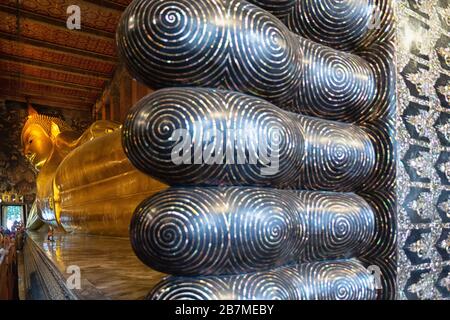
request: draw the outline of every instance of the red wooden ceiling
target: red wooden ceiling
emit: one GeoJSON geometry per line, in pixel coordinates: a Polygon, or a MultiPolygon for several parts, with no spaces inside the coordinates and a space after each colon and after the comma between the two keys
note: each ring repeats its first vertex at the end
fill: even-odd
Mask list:
{"type": "Polygon", "coordinates": [[[57,107],[90,110],[100,95],[107,82],[112,78],[117,62],[115,42],[115,31],[122,12],[132,0],[0,0],[0,70],[0,98],[22,100],[29,98],[31,102],[57,107]],[[78,5],[81,10],[81,30],[70,30],[66,28],[67,8],[71,5],[78,5]]]}

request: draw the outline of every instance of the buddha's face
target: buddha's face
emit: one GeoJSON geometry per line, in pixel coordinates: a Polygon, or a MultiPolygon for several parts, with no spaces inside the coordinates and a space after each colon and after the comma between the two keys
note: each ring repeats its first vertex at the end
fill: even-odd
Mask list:
{"type": "Polygon", "coordinates": [[[41,126],[37,125],[30,125],[23,134],[23,142],[24,152],[25,156],[28,160],[35,168],[39,170],[47,161],[50,157],[52,153],[53,149],[53,142],[51,138],[41,126]]]}

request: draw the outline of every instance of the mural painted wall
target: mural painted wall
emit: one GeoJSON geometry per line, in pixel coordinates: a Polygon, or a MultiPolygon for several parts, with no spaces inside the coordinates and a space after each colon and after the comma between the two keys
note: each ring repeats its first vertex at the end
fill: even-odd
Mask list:
{"type": "Polygon", "coordinates": [[[397,127],[400,158],[398,177],[398,199],[399,203],[398,222],[399,235],[398,250],[399,261],[398,278],[399,295],[401,299],[450,299],[450,105],[450,3],[446,0],[399,0],[397,9],[398,19],[398,91],[399,97],[397,127]]]}
{"type": "MultiPolygon", "coordinates": [[[[22,148],[20,138],[23,125],[27,116],[27,105],[24,103],[4,100],[0,102],[0,194],[9,191],[13,191],[24,196],[25,203],[31,204],[34,200],[35,196],[35,174],[31,166],[29,166],[22,153],[22,148]]],[[[91,117],[90,112],[82,112],[73,110],[53,109],[44,106],[32,105],[39,113],[59,117],[67,122],[76,130],[81,131],[88,127],[91,122],[91,117]]]]}

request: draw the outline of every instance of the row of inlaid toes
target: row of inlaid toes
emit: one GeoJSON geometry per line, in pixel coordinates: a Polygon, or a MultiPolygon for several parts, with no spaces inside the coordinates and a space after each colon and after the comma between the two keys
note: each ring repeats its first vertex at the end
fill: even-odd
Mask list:
{"type": "Polygon", "coordinates": [[[393,57],[392,36],[392,8],[383,1],[377,1],[236,0],[135,0],[128,6],[119,24],[117,38],[119,54],[133,77],[154,88],[177,87],[160,90],[138,102],[128,115],[123,128],[123,145],[126,155],[137,169],[170,185],[169,189],[150,197],[135,210],[130,229],[132,246],[138,257],[151,268],[171,274],[151,291],[147,299],[375,299],[378,295],[369,266],[372,257],[388,254],[395,244],[385,239],[389,233],[392,203],[389,193],[375,193],[376,188],[388,189],[393,185],[392,164],[394,144],[390,137],[394,126],[390,119],[395,101],[391,94],[393,66],[385,56],[393,57]],[[380,19],[377,28],[371,27],[373,17],[380,19]],[[350,192],[363,191],[364,198],[350,192]],[[330,11],[335,13],[334,19],[329,19],[330,11]]]}

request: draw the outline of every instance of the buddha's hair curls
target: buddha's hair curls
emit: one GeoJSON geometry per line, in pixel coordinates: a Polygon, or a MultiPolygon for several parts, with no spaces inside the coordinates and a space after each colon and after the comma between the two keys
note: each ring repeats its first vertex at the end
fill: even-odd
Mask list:
{"type": "Polygon", "coordinates": [[[35,114],[28,116],[27,120],[22,130],[21,139],[23,143],[23,136],[27,128],[32,125],[37,125],[41,127],[50,137],[51,135],[52,123],[55,123],[59,128],[61,132],[68,131],[73,131],[69,124],[68,124],[60,118],[54,117],[39,114],[35,114]]]}

